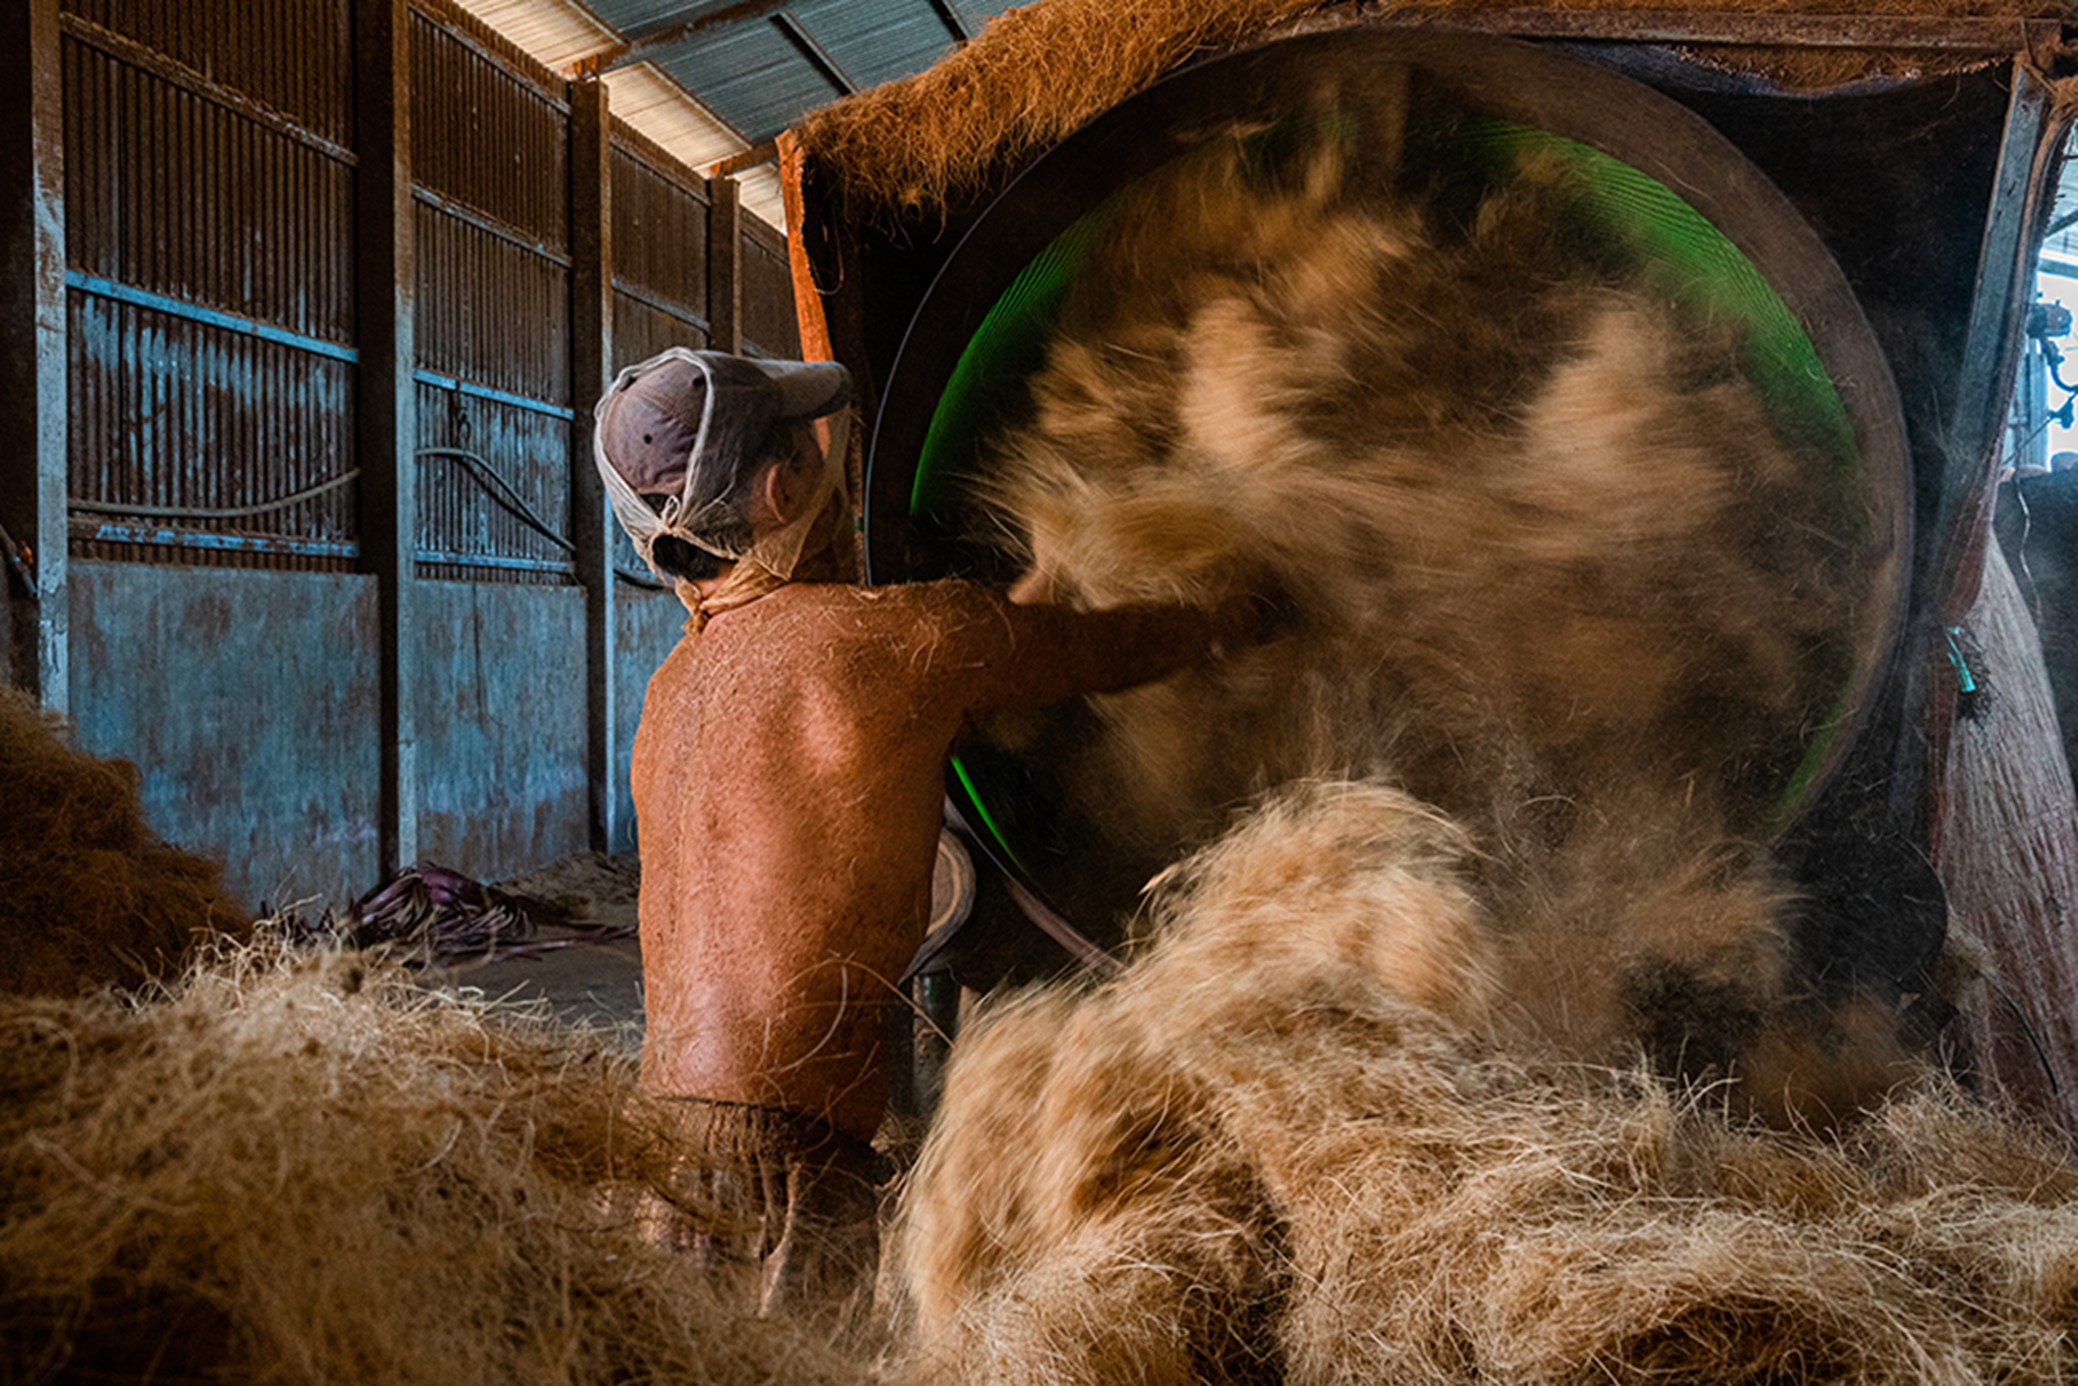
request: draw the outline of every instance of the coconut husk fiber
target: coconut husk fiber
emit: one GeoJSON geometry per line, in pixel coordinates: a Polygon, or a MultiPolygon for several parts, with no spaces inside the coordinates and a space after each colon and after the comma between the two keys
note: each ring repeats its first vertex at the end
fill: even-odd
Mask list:
{"type": "Polygon", "coordinates": [[[677,1159],[663,1114],[635,1093],[634,1061],[598,1035],[562,1028],[527,1011],[419,990],[401,969],[341,954],[298,957],[256,948],[208,959],[171,988],[142,998],[12,999],[0,1003],[0,1352],[8,1381],[555,1383],[652,1381],[836,1383],[863,1379],[820,1335],[725,1307],[690,1258],[659,1243],[646,1230],[677,1159]]]}
{"type": "Polygon", "coordinates": [[[915,1371],[926,1380],[993,1382],[2051,1382],[2078,1370],[2078,1172],[2044,1134],[1976,1105],[1931,1072],[1903,1082],[1865,1118],[1831,1135],[1774,1132],[1738,1120],[1717,1089],[1668,1086],[1639,1065],[1568,1064],[1496,1046],[1459,831],[1390,788],[1342,782],[1286,792],[1164,882],[1152,907],[1151,943],[1122,976],[1091,990],[1045,989],[1000,1004],[962,1037],[905,1207],[900,1256],[915,1323],[915,1371]]]}
{"type": "MultiPolygon", "coordinates": [[[[1055,144],[1072,130],[1189,61],[1279,36],[1302,25],[1352,23],[1358,7],[1312,0],[1040,0],[999,14],[976,38],[916,77],[876,87],[807,116],[798,130],[804,154],[826,169],[852,199],[853,213],[875,216],[896,209],[934,210],[976,191],[989,176],[1055,144]]],[[[1959,65],[1954,55],[1879,51],[1721,48],[1700,50],[1708,60],[1762,75],[1791,87],[1817,89],[1872,76],[1910,75],[1959,65]]],[[[1835,14],[1936,16],[2033,15],[2042,11],[2011,0],[1853,0],[1828,7],[1835,14]]],[[[1802,0],[1705,0],[1676,8],[1705,12],[1809,12],[1802,0]]],[[[1580,10],[1665,10],[1654,0],[1604,0],[1600,3],[1527,7],[1580,10]]],[[[1433,9],[1526,8],[1503,0],[1444,0],[1433,9]]],[[[1390,21],[1390,6],[1362,11],[1390,21]]]]}
{"type": "Polygon", "coordinates": [[[1973,1022],[1974,1055],[1986,1076],[2032,1110],[2053,1116],[2067,1132],[2078,1133],[2078,971],[2078,939],[2071,916],[2078,894],[2078,810],[2039,637],[2013,573],[1997,545],[1986,545],[1982,583],[1958,635],[1977,691],[1963,696],[1948,734],[1935,855],[1956,924],[1979,939],[1986,949],[1995,992],[1973,1022]]]}
{"type": "Polygon", "coordinates": [[[0,688],[0,783],[6,786],[5,850],[0,852],[0,992],[62,995],[106,984],[130,985],[175,971],[202,940],[247,930],[249,916],[229,897],[219,864],[170,846],[150,830],[141,815],[138,770],[126,761],[93,757],[70,745],[59,723],[18,690],[0,688]]]}

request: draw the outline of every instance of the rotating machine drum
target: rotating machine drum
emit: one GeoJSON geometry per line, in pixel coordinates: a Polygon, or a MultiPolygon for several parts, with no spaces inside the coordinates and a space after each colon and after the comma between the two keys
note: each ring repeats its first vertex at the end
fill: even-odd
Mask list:
{"type": "MultiPolygon", "coordinates": [[[[1856,597],[1821,704],[1792,720],[1769,750],[1767,809],[1748,827],[1762,837],[1791,831],[1848,752],[1897,644],[1911,564],[1911,489],[1903,424],[1888,367],[1846,280],[1799,213],[1733,145],[1685,107],[1605,67],[1509,40],[1356,29],[1285,39],[1188,68],[1096,119],[1024,171],[971,227],[921,301],[886,380],[866,464],[864,541],[869,581],[902,582],[954,574],[1005,582],[1014,563],[991,540],[984,502],[1001,437],[1030,418],[1032,387],[1063,305],[1102,250],[1105,225],[1122,197],[1161,181],[1220,144],[1242,141],[1256,177],[1303,180],[1306,152],[1331,141],[1382,206],[1411,194],[1476,199],[1535,164],[1561,163],[1584,191],[1571,212],[1581,233],[1697,318],[1730,325],[1743,342],[1741,368],[1802,466],[1822,472],[1836,502],[1826,522],[1845,557],[1833,574],[1856,597]]],[[[1010,750],[979,748],[955,760],[948,793],[994,866],[1102,940],[1131,901],[1118,880],[1081,881],[1053,826],[1062,808],[1010,750]]]]}

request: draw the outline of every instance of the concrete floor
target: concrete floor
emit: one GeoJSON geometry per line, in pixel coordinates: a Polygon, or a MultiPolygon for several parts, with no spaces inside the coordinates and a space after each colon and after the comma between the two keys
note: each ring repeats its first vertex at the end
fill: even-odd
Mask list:
{"type": "Polygon", "coordinates": [[[544,1003],[560,1020],[615,1030],[630,1048],[639,1047],[643,1017],[640,949],[634,934],[639,868],[631,854],[609,858],[590,854],[570,858],[513,880],[496,883],[499,890],[543,899],[574,926],[593,925],[627,929],[630,936],[603,942],[584,939],[582,929],[549,922],[541,925],[536,939],[543,944],[568,943],[547,950],[429,971],[425,980],[435,986],[472,989],[494,999],[544,1003]]]}

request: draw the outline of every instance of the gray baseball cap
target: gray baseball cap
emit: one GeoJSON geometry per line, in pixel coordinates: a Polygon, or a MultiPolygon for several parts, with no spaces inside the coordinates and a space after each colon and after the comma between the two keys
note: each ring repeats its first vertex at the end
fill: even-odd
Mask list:
{"type": "Polygon", "coordinates": [[[710,351],[674,352],[647,369],[623,372],[599,407],[597,441],[602,457],[636,494],[680,494],[698,453],[701,463],[741,464],[740,450],[760,446],[778,420],[821,418],[844,407],[852,392],[849,372],[839,363],[762,359],[710,351]]]}

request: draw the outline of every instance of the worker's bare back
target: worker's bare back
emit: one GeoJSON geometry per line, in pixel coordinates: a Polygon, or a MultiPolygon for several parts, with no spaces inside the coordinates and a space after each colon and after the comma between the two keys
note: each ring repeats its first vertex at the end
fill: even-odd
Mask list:
{"type": "Polygon", "coordinates": [[[966,718],[981,711],[1127,687],[1169,671],[1204,647],[1213,626],[1190,608],[1150,607],[1095,613],[1015,605],[982,587],[948,582],[869,591],[841,585],[794,584],[712,620],[704,633],[681,642],[650,682],[631,772],[645,876],[640,915],[648,1008],[644,1079],[662,1091],[780,1107],[820,1117],[854,1136],[869,1137],[885,1104],[884,1013],[927,917],[946,754],[966,718]]]}

